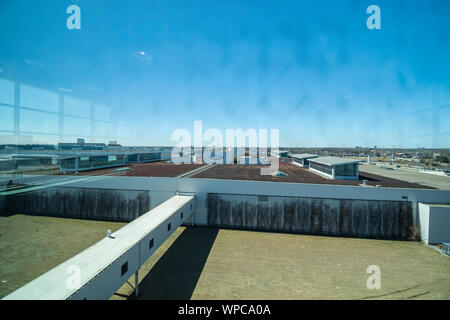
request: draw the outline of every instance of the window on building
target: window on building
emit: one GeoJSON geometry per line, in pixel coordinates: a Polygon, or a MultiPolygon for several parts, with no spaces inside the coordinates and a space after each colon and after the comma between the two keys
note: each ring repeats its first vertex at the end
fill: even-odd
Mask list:
{"type": "Polygon", "coordinates": [[[357,164],[347,164],[343,165],[337,166],[335,168],[335,175],[338,176],[356,176],[357,168],[357,164]]]}
{"type": "Polygon", "coordinates": [[[324,164],[313,163],[311,161],[309,167],[330,175],[332,175],[332,170],[331,166],[323,165],[324,164]]]}

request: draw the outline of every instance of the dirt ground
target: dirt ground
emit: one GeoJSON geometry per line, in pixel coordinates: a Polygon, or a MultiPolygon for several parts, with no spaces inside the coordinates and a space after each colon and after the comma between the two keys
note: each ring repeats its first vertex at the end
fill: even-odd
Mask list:
{"type": "Polygon", "coordinates": [[[362,180],[368,180],[368,185],[373,186],[380,185],[383,187],[410,188],[435,189],[432,187],[423,185],[399,180],[366,172],[360,172],[359,180],[336,180],[326,178],[307,169],[292,164],[290,160],[286,160],[279,163],[279,170],[287,174],[287,177],[275,177],[268,175],[261,175],[260,170],[263,166],[251,165],[241,165],[237,164],[221,165],[216,165],[208,169],[191,176],[193,178],[229,179],[236,180],[247,180],[264,181],[285,182],[323,184],[348,185],[358,185],[362,184],[362,180]]]}
{"type": "MultiPolygon", "coordinates": [[[[450,299],[450,259],[434,249],[416,242],[339,238],[277,233],[243,231],[201,227],[180,227],[171,236],[140,269],[140,299],[450,299]],[[381,289],[368,290],[366,284],[369,275],[366,271],[369,265],[378,265],[381,271],[381,289]]],[[[0,217],[0,297],[4,296],[103,238],[107,229],[118,230],[124,223],[115,223],[22,215],[0,217]]],[[[133,288],[126,282],[111,299],[134,299],[133,288]]],[[[134,285],[134,276],[128,281],[134,285]]]]}

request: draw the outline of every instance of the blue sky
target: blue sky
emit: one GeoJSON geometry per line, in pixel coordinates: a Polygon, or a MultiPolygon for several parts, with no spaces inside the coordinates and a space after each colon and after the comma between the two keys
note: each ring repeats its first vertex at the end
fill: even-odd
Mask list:
{"type": "MultiPolygon", "coordinates": [[[[193,120],[202,120],[204,129],[249,128],[280,128],[280,145],[285,146],[357,146],[450,147],[450,72],[450,2],[433,0],[393,1],[179,1],[46,0],[42,1],[0,0],[0,78],[18,81],[34,87],[61,93],[85,101],[91,101],[108,109],[112,119],[128,124],[117,136],[119,142],[135,145],[169,145],[172,131],[178,128],[193,130],[193,120]],[[65,9],[73,3],[81,7],[81,30],[67,30],[65,9]],[[381,7],[381,30],[369,30],[366,26],[366,9],[371,3],[381,7]],[[441,107],[438,114],[432,112],[437,100],[441,107]]],[[[83,136],[89,126],[78,120],[66,121],[71,134],[83,136]]],[[[23,114],[21,126],[32,128],[35,117],[23,114]]],[[[82,101],[72,100],[71,109],[86,110],[82,101]]],[[[36,92],[32,97],[35,101],[49,99],[36,92]]],[[[8,118],[4,115],[0,125],[9,130],[8,118]]],[[[47,127],[55,126],[55,119],[49,119],[47,127]]],[[[0,108],[0,116],[9,112],[0,108]]],[[[46,123],[45,116],[39,122],[46,123]]]]}

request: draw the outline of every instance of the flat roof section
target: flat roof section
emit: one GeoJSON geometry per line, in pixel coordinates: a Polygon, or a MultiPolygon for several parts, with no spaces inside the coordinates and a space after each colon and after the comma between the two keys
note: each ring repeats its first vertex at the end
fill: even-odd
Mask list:
{"type": "Polygon", "coordinates": [[[424,185],[443,190],[450,190],[450,176],[439,176],[425,173],[421,172],[415,172],[411,170],[404,170],[397,168],[392,169],[394,170],[387,170],[374,165],[363,164],[359,166],[359,173],[364,175],[368,174],[372,174],[385,177],[391,179],[403,180],[404,181],[424,185]]]}
{"type": "Polygon", "coordinates": [[[324,177],[305,168],[295,165],[289,160],[280,160],[278,170],[287,174],[287,177],[275,177],[271,175],[261,175],[261,168],[266,168],[268,166],[231,164],[225,165],[217,164],[203,171],[196,173],[188,178],[203,178],[216,179],[239,180],[265,181],[318,184],[339,185],[350,185],[359,186],[363,180],[367,180],[368,185],[374,187],[379,184],[383,187],[402,188],[434,189],[434,187],[411,182],[407,182],[395,179],[369,173],[359,173],[359,180],[352,180],[330,179],[324,177]]]}
{"type": "Polygon", "coordinates": [[[309,160],[310,162],[317,163],[330,166],[335,166],[345,164],[349,164],[358,163],[362,160],[348,159],[336,157],[327,156],[325,157],[320,157],[309,160]]]}
{"type": "Polygon", "coordinates": [[[319,155],[309,154],[293,154],[289,157],[299,159],[305,159],[316,158],[320,157],[319,155]]]}
{"type": "Polygon", "coordinates": [[[206,164],[178,164],[168,163],[164,161],[154,161],[156,162],[138,163],[130,163],[115,167],[111,168],[97,169],[86,171],[82,171],[77,175],[83,176],[110,175],[150,177],[175,177],[201,167],[206,166],[206,164]],[[121,168],[130,168],[126,170],[118,170],[121,168]]]}

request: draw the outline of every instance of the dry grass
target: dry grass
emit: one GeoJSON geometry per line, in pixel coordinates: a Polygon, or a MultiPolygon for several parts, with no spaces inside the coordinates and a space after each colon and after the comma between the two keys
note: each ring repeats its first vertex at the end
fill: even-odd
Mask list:
{"type": "MultiPolygon", "coordinates": [[[[418,242],[375,240],[313,236],[194,227],[180,230],[142,267],[140,299],[450,299],[450,259],[437,251],[418,242]],[[369,276],[366,272],[369,265],[378,265],[381,270],[381,290],[369,290],[366,285],[369,276]]],[[[131,295],[132,289],[126,284],[120,292],[125,295],[131,295]]]]}
{"type": "Polygon", "coordinates": [[[106,230],[110,229],[114,231],[126,224],[124,223],[86,220],[36,216],[16,214],[8,217],[0,216],[0,298],[8,294],[29,282],[90,246],[105,237],[106,230]]]}
{"type": "MultiPolygon", "coordinates": [[[[437,251],[418,242],[357,239],[246,231],[199,227],[180,227],[171,236],[140,269],[141,299],[450,299],[450,259],[437,251]],[[366,271],[369,265],[378,265],[381,269],[381,290],[367,290],[366,283],[369,276],[366,271]]],[[[4,296],[35,278],[103,238],[107,229],[116,230],[125,224],[119,223],[21,215],[0,217],[0,297],[4,296]]],[[[133,289],[125,283],[112,299],[120,299],[132,295],[133,289]]],[[[130,283],[135,283],[132,276],[130,283]]]]}

